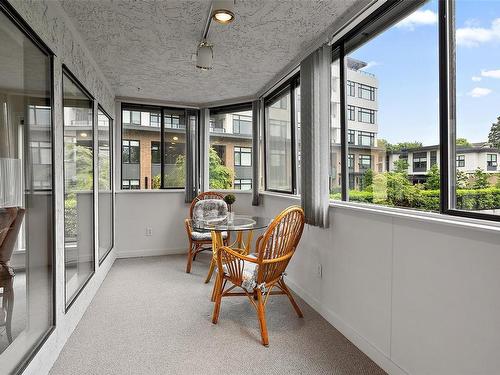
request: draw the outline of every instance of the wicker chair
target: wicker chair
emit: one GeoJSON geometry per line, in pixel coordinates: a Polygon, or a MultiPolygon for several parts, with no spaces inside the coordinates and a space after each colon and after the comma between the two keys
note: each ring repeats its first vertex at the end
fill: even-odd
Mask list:
{"type": "Polygon", "coordinates": [[[283,277],[286,268],[295,251],[302,234],[305,220],[303,210],[297,206],[293,206],[286,209],[275,218],[266,231],[256,242],[256,255],[243,255],[236,249],[232,249],[226,246],[219,248],[217,256],[218,273],[215,288],[215,303],[212,323],[217,324],[222,297],[237,296],[247,296],[256,309],[260,325],[262,344],[267,346],[269,341],[265,315],[265,306],[270,295],[280,294],[287,295],[298,316],[303,317],[302,313],[285,283],[283,277]],[[244,292],[231,292],[237,287],[241,288],[244,292]],[[228,283],[233,284],[226,289],[228,283]],[[273,290],[275,287],[280,290],[273,290]]]}
{"type": "MultiPolygon", "coordinates": [[[[191,225],[191,222],[196,204],[201,201],[208,200],[222,200],[224,196],[219,193],[213,192],[205,192],[198,195],[192,202],[190,207],[189,218],[184,221],[189,243],[187,264],[186,269],[186,273],[190,273],[192,264],[198,254],[202,251],[211,249],[212,244],[211,233],[199,232],[194,231],[191,225]]],[[[224,243],[227,244],[228,236],[227,233],[224,237],[224,243]]]]}

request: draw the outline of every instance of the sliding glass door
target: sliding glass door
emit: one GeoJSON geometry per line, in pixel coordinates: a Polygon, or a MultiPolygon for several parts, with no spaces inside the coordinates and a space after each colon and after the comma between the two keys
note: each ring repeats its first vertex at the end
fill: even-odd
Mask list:
{"type": "Polygon", "coordinates": [[[30,36],[28,30],[6,4],[0,2],[0,230],[0,373],[5,374],[16,372],[21,368],[30,355],[49,333],[54,325],[53,284],[54,225],[53,214],[53,159],[51,55],[47,48],[30,36]]]}

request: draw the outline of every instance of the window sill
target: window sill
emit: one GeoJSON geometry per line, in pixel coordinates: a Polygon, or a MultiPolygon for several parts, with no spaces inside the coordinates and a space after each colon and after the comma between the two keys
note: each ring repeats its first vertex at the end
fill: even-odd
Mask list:
{"type": "Polygon", "coordinates": [[[260,191],[259,194],[260,195],[266,196],[283,198],[300,201],[300,195],[292,194],[282,193],[267,191],[260,191]]]}
{"type": "Polygon", "coordinates": [[[221,189],[219,190],[215,189],[213,190],[211,189],[208,191],[213,192],[228,194],[252,194],[252,190],[248,190],[230,189],[221,189]]]}
{"type": "Polygon", "coordinates": [[[431,212],[427,212],[393,207],[388,207],[351,202],[335,201],[330,201],[330,207],[346,209],[357,211],[361,211],[369,213],[384,215],[389,217],[420,221],[430,223],[437,223],[456,227],[467,228],[486,231],[500,232],[500,223],[477,219],[469,218],[465,218],[449,215],[431,212]]]}
{"type": "Polygon", "coordinates": [[[130,194],[150,193],[183,193],[186,191],[183,189],[141,189],[133,190],[135,189],[129,190],[121,190],[121,189],[116,191],[116,194],[127,194],[132,193],[130,194]]]}

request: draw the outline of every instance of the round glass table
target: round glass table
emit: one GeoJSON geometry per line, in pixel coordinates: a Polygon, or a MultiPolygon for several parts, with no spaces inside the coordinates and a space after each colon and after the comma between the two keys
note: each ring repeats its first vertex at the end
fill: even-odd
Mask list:
{"type": "Polygon", "coordinates": [[[229,217],[223,219],[207,220],[191,220],[192,229],[199,232],[210,232],[212,240],[212,250],[213,254],[208,274],[205,283],[209,283],[216,265],[217,253],[218,248],[224,245],[224,237],[227,237],[227,246],[239,251],[245,255],[249,253],[254,230],[264,229],[267,228],[273,219],[257,216],[250,216],[236,215],[233,217],[229,217]],[[230,242],[230,232],[236,232],[236,238],[234,242],[230,242]],[[245,231],[247,234],[246,239],[242,238],[245,231]]]}

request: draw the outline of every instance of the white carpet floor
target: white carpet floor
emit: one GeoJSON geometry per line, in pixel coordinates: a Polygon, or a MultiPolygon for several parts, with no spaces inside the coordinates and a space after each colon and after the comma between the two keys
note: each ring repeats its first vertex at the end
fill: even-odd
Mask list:
{"type": "Polygon", "coordinates": [[[382,370],[302,300],[296,297],[305,315],[302,320],[297,317],[286,296],[271,296],[266,309],[270,342],[267,348],[261,345],[258,322],[255,311],[246,297],[223,299],[218,325],[211,324],[213,304],[209,301],[213,284],[203,284],[208,267],[209,254],[203,254],[193,263],[192,274],[185,274],[185,256],[166,256],[117,260],[85,314],[67,343],[51,371],[51,375],[92,374],[319,374],[385,374],[382,370]]]}

